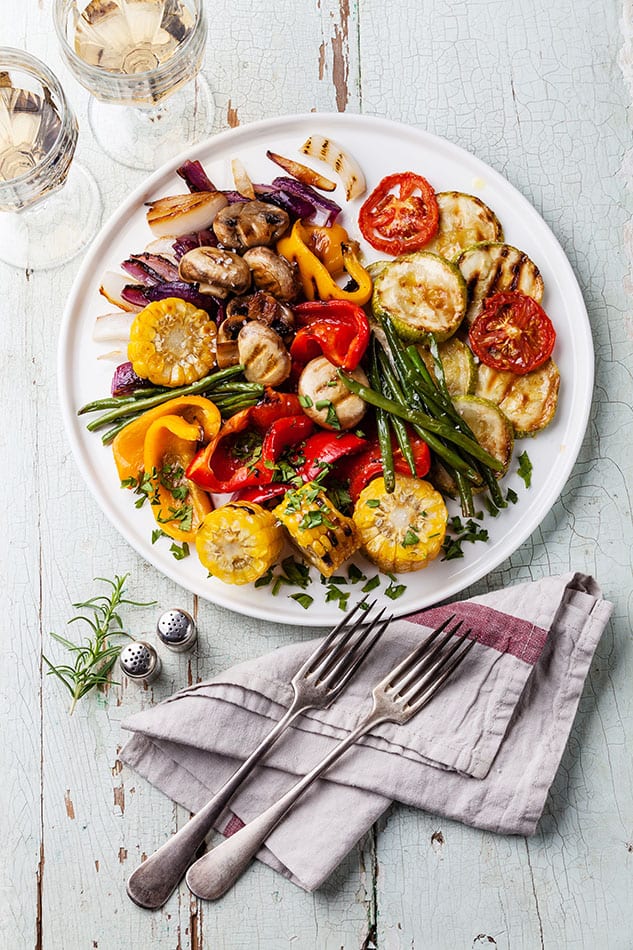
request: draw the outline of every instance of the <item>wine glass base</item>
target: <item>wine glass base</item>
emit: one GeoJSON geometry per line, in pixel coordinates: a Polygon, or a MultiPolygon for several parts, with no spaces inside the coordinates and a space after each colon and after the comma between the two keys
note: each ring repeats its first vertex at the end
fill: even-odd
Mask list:
{"type": "Polygon", "coordinates": [[[88,246],[95,234],[101,221],[102,203],[96,183],[90,174],[79,164],[73,161],[64,186],[35,205],[14,213],[0,212],[0,260],[14,267],[31,270],[43,270],[61,265],[69,261],[88,246]]]}
{"type": "Polygon", "coordinates": [[[154,170],[188,147],[210,135],[215,112],[215,104],[209,86],[202,76],[198,75],[194,81],[177,90],[154,107],[147,108],[109,103],[93,98],[89,101],[88,116],[91,129],[102,150],[117,162],[131,168],[147,170],[154,170]]]}

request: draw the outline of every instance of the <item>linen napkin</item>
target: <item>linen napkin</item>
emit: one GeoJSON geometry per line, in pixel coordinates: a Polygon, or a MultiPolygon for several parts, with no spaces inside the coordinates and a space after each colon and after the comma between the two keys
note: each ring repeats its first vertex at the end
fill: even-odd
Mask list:
{"type": "MultiPolygon", "coordinates": [[[[534,833],[568,738],[592,656],[613,609],[592,577],[577,573],[547,578],[431,609],[395,621],[345,691],[328,711],[310,711],[299,717],[236,796],[218,822],[217,829],[230,835],[272,803],[325,755],[371,707],[371,688],[441,621],[454,613],[477,641],[464,662],[427,707],[405,725],[383,724],[347,752],[306,794],[272,834],[258,857],[308,891],[318,887],[393,800],[494,832],[528,835],[534,833]]],[[[188,810],[196,812],[231,774],[283,714],[291,699],[290,679],[317,643],[313,641],[290,645],[230,669],[208,681],[184,689],[157,706],[130,718],[122,727],[135,733],[121,753],[122,760],[188,810]]]]}

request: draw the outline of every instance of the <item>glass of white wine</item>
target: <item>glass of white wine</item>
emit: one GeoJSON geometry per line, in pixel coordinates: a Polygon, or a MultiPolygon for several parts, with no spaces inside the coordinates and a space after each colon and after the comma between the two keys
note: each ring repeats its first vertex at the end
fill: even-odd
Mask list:
{"type": "Polygon", "coordinates": [[[43,62],[21,50],[0,46],[0,260],[13,266],[35,270],[56,266],[69,260],[90,242],[101,219],[101,200],[94,180],[73,160],[78,134],[77,121],[55,76],[43,62]]]}
{"type": "Polygon", "coordinates": [[[116,161],[133,168],[152,169],[209,134],[214,114],[213,97],[200,72],[206,41],[207,27],[203,0],[55,0],[53,11],[56,30],[65,62],[78,80],[91,94],[88,116],[92,132],[103,151],[116,161]]]}

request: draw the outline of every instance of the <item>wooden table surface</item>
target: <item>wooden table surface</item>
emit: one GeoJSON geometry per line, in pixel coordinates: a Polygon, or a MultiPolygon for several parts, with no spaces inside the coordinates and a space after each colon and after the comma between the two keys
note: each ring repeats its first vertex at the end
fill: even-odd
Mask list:
{"type": "MultiPolygon", "coordinates": [[[[535,837],[498,837],[395,804],[318,892],[309,895],[259,864],[217,905],[198,903],[183,886],[161,912],[147,913],[133,906],[124,893],[127,874],[189,816],[119,763],[122,718],[184,685],[312,632],[252,620],[193,598],[141,560],[105,519],[78,473],[63,430],[57,400],[56,345],[61,313],[81,258],[48,272],[17,271],[0,264],[2,348],[2,467],[7,477],[2,519],[2,624],[0,780],[0,947],[63,950],[318,948],[558,950],[627,950],[633,946],[633,840],[631,580],[633,526],[631,517],[633,324],[631,313],[631,96],[633,69],[631,3],[539,0],[402,1],[350,0],[217,0],[207,3],[211,30],[203,71],[216,95],[215,131],[277,114],[344,110],[394,118],[445,137],[477,155],[508,178],[537,208],[563,245],[583,289],[595,340],[596,386],[589,428],[569,483],[543,523],[512,557],[469,593],[572,568],[594,574],[616,609],[597,652],[569,742],[535,837]],[[137,633],[153,628],[158,609],[180,604],[196,613],[203,636],[194,658],[173,658],[151,691],[128,685],[83,700],[72,719],[58,683],[43,674],[40,653],[51,649],[49,630],[63,632],[72,604],[94,592],[94,577],[129,572],[133,594],[160,605],[134,614],[137,633]]],[[[39,54],[60,76],[82,124],[77,157],[97,178],[107,216],[144,177],[101,155],[86,123],[87,95],[62,66],[51,26],[51,0],[25,0],[0,5],[0,42],[39,54]]]]}

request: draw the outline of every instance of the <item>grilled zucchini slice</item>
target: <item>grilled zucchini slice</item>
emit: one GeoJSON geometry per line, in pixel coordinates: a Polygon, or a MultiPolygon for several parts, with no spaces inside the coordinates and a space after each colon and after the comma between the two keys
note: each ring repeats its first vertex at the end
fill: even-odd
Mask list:
{"type": "Polygon", "coordinates": [[[196,535],[196,548],[200,561],[210,573],[226,583],[240,585],[255,581],[269,570],[281,554],[284,541],[283,532],[274,515],[259,505],[250,502],[238,501],[229,503],[210,512],[205,518],[196,535]]]}
{"type": "Polygon", "coordinates": [[[544,292],[543,280],[536,265],[524,252],[508,244],[491,242],[485,242],[473,246],[465,251],[458,257],[456,262],[467,284],[468,302],[466,313],[466,323],[469,327],[481,312],[485,298],[502,291],[517,291],[531,297],[540,303],[544,292]]]}
{"type": "Polygon", "coordinates": [[[375,478],[363,489],[354,508],[353,517],[360,539],[363,553],[384,572],[395,573],[415,571],[424,568],[441,552],[448,516],[442,497],[428,481],[396,474],[394,492],[387,493],[383,477],[375,478]]]}
{"type": "MultiPolygon", "coordinates": [[[[445,380],[448,391],[451,396],[474,393],[477,377],[477,366],[472,352],[466,343],[454,336],[438,345],[438,350],[444,373],[445,380]]],[[[418,350],[431,374],[437,378],[433,356],[427,347],[419,345],[418,350]]]]}
{"type": "Polygon", "coordinates": [[[456,397],[453,401],[455,408],[471,429],[480,445],[503,464],[503,471],[494,474],[498,478],[502,477],[508,469],[512,455],[514,443],[514,434],[512,425],[498,406],[490,400],[478,396],[465,395],[456,397]]]}
{"type": "Polygon", "coordinates": [[[514,427],[515,439],[533,435],[548,425],[554,417],[557,406],[560,383],[560,374],[554,360],[550,358],[542,366],[527,374],[519,375],[509,372],[501,372],[481,364],[478,369],[477,383],[475,394],[495,402],[514,427]]]}
{"type": "Polygon", "coordinates": [[[437,193],[436,197],[440,211],[438,232],[433,240],[425,246],[425,250],[442,256],[452,261],[468,248],[478,243],[487,242],[503,242],[503,233],[502,226],[494,213],[483,201],[472,195],[455,191],[437,193]]]}
{"type": "Polygon", "coordinates": [[[429,333],[433,333],[438,341],[446,340],[453,335],[463,320],[467,302],[467,291],[464,279],[456,266],[438,255],[423,251],[401,256],[384,266],[375,277],[372,307],[375,316],[390,317],[400,337],[410,342],[422,342],[429,333]]]}

